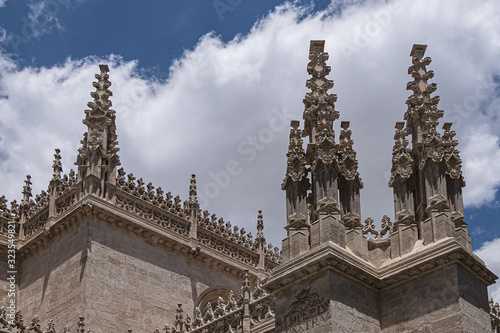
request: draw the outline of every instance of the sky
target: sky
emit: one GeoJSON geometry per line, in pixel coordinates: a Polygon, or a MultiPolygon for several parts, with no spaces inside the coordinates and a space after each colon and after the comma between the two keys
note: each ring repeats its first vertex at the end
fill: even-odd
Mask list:
{"type": "MultiPolygon", "coordinates": [[[[338,134],[340,121],[349,120],[364,187],[361,191],[362,219],[371,217],[379,224],[384,214],[394,219],[392,190],[388,187],[395,122],[403,121],[407,96],[406,83],[412,80],[406,70],[411,64],[409,53],[414,43],[428,45],[426,55],[434,59],[427,69],[433,70],[438,88],[434,95],[442,96],[438,107],[446,113],[440,124],[453,121],[463,162],[465,214],[475,251],[495,274],[500,275],[500,192],[500,60],[500,2],[491,0],[395,1],[328,1],[170,0],[119,1],[75,0],[0,0],[0,194],[19,201],[26,174],[32,175],[34,195],[46,189],[51,177],[54,148],[61,149],[64,173],[74,167],[78,146],[87,127],[81,123],[100,62],[109,65],[113,107],[117,115],[117,129],[121,162],[125,170],[186,200],[191,173],[196,174],[199,198],[203,208],[255,234],[258,210],[263,210],[266,240],[279,246],[285,235],[285,194],[280,188],[285,172],[290,120],[302,119],[310,40],[324,40],[334,86],[329,92],[339,95],[336,108],[341,114],[334,126],[338,134]]],[[[500,286],[489,290],[496,299],[500,299],[500,286]]]]}

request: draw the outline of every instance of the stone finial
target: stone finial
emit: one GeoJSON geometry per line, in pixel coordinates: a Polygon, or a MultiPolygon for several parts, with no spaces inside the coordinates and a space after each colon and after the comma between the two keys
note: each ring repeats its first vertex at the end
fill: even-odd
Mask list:
{"type": "Polygon", "coordinates": [[[196,181],[196,175],[192,173],[191,177],[189,189],[189,203],[192,204],[198,204],[197,194],[196,181]]]}
{"type": "Polygon", "coordinates": [[[338,162],[340,173],[347,181],[352,182],[356,182],[359,188],[363,188],[363,184],[359,175],[358,168],[358,163],[355,150],[353,148],[353,141],[351,138],[351,132],[349,128],[350,121],[341,121],[341,127],[342,129],[340,135],[338,149],[338,162]]]}
{"type": "Polygon", "coordinates": [[[404,128],[405,122],[397,122],[395,127],[396,129],[394,137],[395,143],[394,142],[393,153],[391,175],[389,182],[389,186],[393,187],[395,183],[398,179],[403,180],[408,180],[411,176],[413,172],[413,159],[411,155],[411,150],[407,148],[409,142],[406,138],[406,131],[404,128]]]}
{"type": "Polygon", "coordinates": [[[29,201],[32,196],[32,191],[31,186],[32,184],[30,178],[31,180],[31,176],[27,174],[25,182],[25,186],[23,188],[22,195],[23,193],[23,198],[21,204],[23,206],[29,204],[29,201]]]}
{"type": "Polygon", "coordinates": [[[289,146],[287,154],[287,167],[286,171],[285,178],[282,184],[282,189],[284,189],[292,182],[300,182],[306,175],[306,154],[303,148],[302,132],[299,128],[299,121],[293,120],[291,122],[291,126],[289,138],[289,146]]]}
{"type": "Polygon", "coordinates": [[[47,325],[47,327],[43,333],[56,333],[55,324],[53,319],[50,319],[47,325]]]}
{"type": "Polygon", "coordinates": [[[259,210],[258,212],[257,229],[257,235],[256,239],[263,238],[264,236],[263,232],[264,226],[262,211],[263,210],[259,210]]]}
{"type": "Polygon", "coordinates": [[[79,317],[79,322],[77,324],[77,333],[85,333],[85,326],[84,319],[86,319],[82,316],[79,317]]]}
{"type": "Polygon", "coordinates": [[[240,292],[240,296],[244,297],[243,298],[243,299],[250,300],[252,295],[251,288],[249,271],[247,270],[245,270],[243,275],[243,279],[242,286],[240,292]]]}
{"type": "Polygon", "coordinates": [[[32,321],[30,322],[28,330],[31,331],[33,331],[37,333],[42,333],[41,326],[39,318],[35,315],[32,319],[32,321]]]}
{"type": "Polygon", "coordinates": [[[451,130],[452,123],[444,123],[443,127],[444,131],[443,137],[444,153],[444,157],[446,168],[446,173],[451,178],[456,180],[461,179],[461,186],[464,187],[466,182],[463,179],[461,167],[462,167],[462,161],[460,157],[460,151],[455,148],[458,144],[458,140],[454,140],[456,133],[451,130]]]}
{"type": "Polygon", "coordinates": [[[60,151],[61,150],[56,148],[55,151],[53,165],[53,179],[61,179],[62,167],[60,151]]]}

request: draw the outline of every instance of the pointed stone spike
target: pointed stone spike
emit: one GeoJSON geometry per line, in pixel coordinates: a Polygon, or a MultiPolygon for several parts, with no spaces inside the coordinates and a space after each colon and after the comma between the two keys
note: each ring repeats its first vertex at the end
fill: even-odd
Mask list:
{"type": "Polygon", "coordinates": [[[83,122],[87,127],[83,140],[81,141],[82,145],[78,150],[77,160],[74,165],[78,165],[78,174],[77,181],[83,181],[85,184],[79,188],[78,197],[82,197],[89,193],[96,194],[113,202],[116,200],[116,177],[117,167],[121,164],[120,159],[117,153],[119,152],[116,130],[115,115],[115,111],[109,108],[113,105],[108,98],[113,95],[109,88],[111,84],[108,73],[109,69],[107,65],[100,64],[100,74],[94,75],[98,82],[93,82],[93,86],[97,89],[89,94],[94,99],[87,104],[90,109],[85,110],[85,118],[83,122]]]}

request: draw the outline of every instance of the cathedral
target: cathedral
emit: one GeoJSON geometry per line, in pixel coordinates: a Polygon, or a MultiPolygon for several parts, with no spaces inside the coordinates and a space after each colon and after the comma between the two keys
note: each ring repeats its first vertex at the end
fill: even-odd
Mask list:
{"type": "Polygon", "coordinates": [[[18,203],[0,196],[0,333],[15,332],[53,333],[58,332],[216,333],[231,332],[258,333],[339,332],[344,333],[448,332],[481,333],[500,332],[500,306],[488,297],[487,288],[498,279],[473,252],[464,214],[462,191],[465,184],[461,169],[461,160],[451,123],[438,124],[444,113],[438,108],[439,96],[433,96],[437,84],[428,82],[435,74],[427,68],[432,59],[425,56],[426,45],[413,45],[410,56],[407,110],[395,126],[390,185],[394,195],[394,221],[384,215],[380,229],[370,217],[363,222],[360,215],[360,190],[363,186],[348,121],[342,121],[337,138],[332,125],[340,116],[334,105],[338,96],[329,92],[333,85],[324,41],[310,41],[307,88],[311,89],[304,97],[303,121],[291,120],[287,161],[282,189],[286,194],[286,215],[282,219],[287,235],[279,248],[266,243],[262,213],[256,219],[256,237],[199,207],[195,174],[189,181],[189,197],[184,200],[127,172],[121,167],[115,122],[116,113],[112,108],[108,65],[101,65],[83,122],[86,126],[73,170],[63,175],[60,151],[55,149],[52,178],[46,190],[33,196],[29,174],[22,189],[23,199],[18,203]]]}

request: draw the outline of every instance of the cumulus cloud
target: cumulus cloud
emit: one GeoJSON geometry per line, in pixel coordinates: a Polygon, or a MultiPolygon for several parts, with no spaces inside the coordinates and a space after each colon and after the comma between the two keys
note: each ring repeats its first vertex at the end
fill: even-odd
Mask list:
{"type": "Polygon", "coordinates": [[[491,130],[488,124],[485,124],[472,130],[474,131],[466,136],[466,144],[463,149],[464,169],[468,185],[464,197],[465,201],[468,205],[476,207],[493,201],[500,182],[500,157],[499,136],[491,133],[491,130]]]}
{"type": "MultiPolygon", "coordinates": [[[[479,256],[485,263],[489,269],[497,274],[497,276],[500,271],[500,258],[497,253],[500,253],[500,238],[495,239],[484,243],[481,248],[475,251],[475,254],[479,256]]],[[[500,302],[500,284],[497,283],[491,286],[490,286],[488,290],[489,294],[496,302],[500,302]]]]}
{"type": "MultiPolygon", "coordinates": [[[[35,194],[46,187],[51,175],[53,148],[61,148],[63,155],[63,166],[66,173],[75,161],[76,151],[85,128],[81,121],[98,63],[109,62],[113,106],[116,111],[121,160],[125,170],[186,199],[191,172],[197,174],[199,195],[205,208],[227,220],[251,230],[255,228],[258,210],[263,209],[267,239],[277,244],[284,237],[285,213],[284,193],[279,188],[285,172],[289,121],[302,118],[309,39],[325,39],[335,87],[331,90],[338,95],[337,107],[341,120],[350,120],[354,147],[358,151],[359,167],[365,186],[361,193],[363,219],[371,215],[377,222],[384,214],[391,216],[393,211],[392,193],[387,185],[393,143],[394,123],[403,120],[408,80],[409,52],[413,43],[429,44],[427,54],[434,59],[429,68],[434,70],[445,121],[454,120],[464,162],[464,173],[469,185],[465,192],[466,204],[479,205],[491,199],[498,185],[498,172],[491,168],[491,177],[484,177],[483,168],[498,162],[498,138],[500,127],[493,108],[498,98],[491,73],[498,73],[500,51],[499,24],[494,15],[500,4],[485,0],[472,4],[463,0],[434,2],[420,1],[401,1],[345,2],[340,12],[336,2],[324,11],[318,11],[288,3],[281,6],[258,21],[249,33],[224,44],[215,34],[208,34],[174,63],[165,82],[142,78],[136,62],[123,61],[120,57],[69,59],[63,64],[49,68],[19,68],[3,58],[7,70],[1,71],[0,128],[0,183],[5,184],[2,189],[9,199],[19,198],[25,175],[32,174],[35,194]],[[477,90],[482,83],[488,88],[477,90]]],[[[338,134],[340,121],[334,125],[338,134]]]]}

